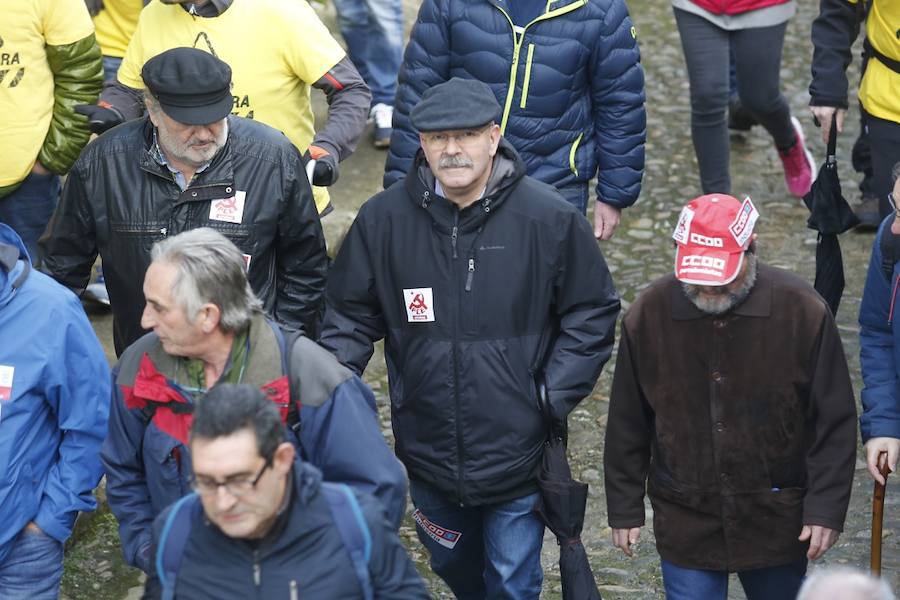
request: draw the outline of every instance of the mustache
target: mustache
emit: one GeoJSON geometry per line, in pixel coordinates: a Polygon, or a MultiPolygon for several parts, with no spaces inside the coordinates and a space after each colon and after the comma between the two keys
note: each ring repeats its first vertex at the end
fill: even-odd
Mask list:
{"type": "Polygon", "coordinates": [[[445,156],[440,158],[438,165],[439,168],[470,168],[474,166],[471,160],[461,156],[445,156]]]}

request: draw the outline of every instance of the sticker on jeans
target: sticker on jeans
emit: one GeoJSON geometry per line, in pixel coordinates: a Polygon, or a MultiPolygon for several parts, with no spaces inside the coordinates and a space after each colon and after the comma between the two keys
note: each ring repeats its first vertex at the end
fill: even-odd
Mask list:
{"type": "Polygon", "coordinates": [[[0,401],[9,401],[12,397],[12,391],[14,372],[14,366],[0,365],[0,401]]]}
{"type": "Polygon", "coordinates": [[[408,318],[408,322],[431,322],[435,321],[435,315],[433,303],[433,293],[432,288],[423,288],[403,289],[405,306],[408,318]]]}
{"type": "Polygon", "coordinates": [[[413,518],[418,525],[425,533],[439,544],[451,550],[455,547],[461,537],[461,532],[456,531],[441,527],[431,522],[420,510],[416,509],[413,514],[413,518]]]}
{"type": "Polygon", "coordinates": [[[209,219],[212,220],[236,223],[241,223],[244,208],[246,191],[236,191],[233,197],[223,199],[213,200],[210,205],[209,219]]]}

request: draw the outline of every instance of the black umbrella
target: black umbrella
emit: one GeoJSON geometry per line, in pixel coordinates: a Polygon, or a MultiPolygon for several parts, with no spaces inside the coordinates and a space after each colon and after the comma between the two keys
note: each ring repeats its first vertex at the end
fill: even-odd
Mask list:
{"type": "Polygon", "coordinates": [[[562,596],[564,600],[602,600],[595,581],[580,537],[584,522],[588,485],[574,480],[567,460],[565,424],[554,426],[547,398],[546,387],[542,381],[538,385],[539,404],[548,428],[548,440],[545,444],[540,472],[538,477],[539,497],[534,510],[548,528],[556,535],[560,548],[559,562],[562,585],[562,596]]]}
{"type": "Polygon", "coordinates": [[[827,302],[832,312],[836,315],[845,285],[842,256],[837,236],[860,223],[842,194],[836,159],[836,141],[837,133],[836,120],[833,116],[830,132],[825,163],[821,166],[817,178],[803,200],[811,212],[806,226],[817,231],[816,266],[814,287],[827,302]]]}

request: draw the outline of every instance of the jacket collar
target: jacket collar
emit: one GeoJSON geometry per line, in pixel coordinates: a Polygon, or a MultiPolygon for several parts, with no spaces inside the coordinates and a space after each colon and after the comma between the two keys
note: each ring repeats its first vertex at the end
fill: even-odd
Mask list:
{"type": "Polygon", "coordinates": [[[5,304],[14,292],[25,282],[31,271],[31,262],[23,242],[16,232],[6,224],[0,222],[0,304],[5,304]]]}
{"type": "MultiPolygon", "coordinates": [[[[559,16],[585,6],[588,0],[552,0],[547,3],[547,8],[545,12],[530,23],[559,16]]],[[[489,3],[501,11],[509,17],[508,3],[517,0],[488,0],[489,3]]],[[[518,32],[524,30],[524,28],[515,28],[518,32]]]]}
{"type": "Polygon", "coordinates": [[[209,0],[206,4],[199,6],[192,2],[181,4],[181,8],[190,14],[206,18],[214,18],[219,16],[229,8],[234,0],[209,0]]]}
{"type": "MultiPolygon", "coordinates": [[[[228,116],[228,131],[225,144],[206,166],[196,173],[192,181],[188,182],[187,189],[195,185],[213,185],[230,184],[234,181],[233,166],[230,148],[234,142],[233,137],[234,123],[231,116],[228,116]]],[[[156,149],[156,143],[155,128],[149,118],[144,116],[140,131],[144,141],[144,150],[140,156],[140,166],[142,170],[159,176],[174,183],[173,175],[168,167],[160,163],[155,155],[156,149]]]]}
{"type": "Polygon", "coordinates": [[[684,293],[681,282],[672,276],[672,283],[670,287],[671,301],[671,312],[673,320],[692,320],[705,318],[726,317],[732,315],[751,317],[767,317],[771,315],[772,295],[772,283],[767,266],[758,261],[757,281],[744,301],[727,313],[720,315],[711,315],[700,310],[690,301],[684,293]]]}
{"type": "Polygon", "coordinates": [[[485,192],[481,199],[461,211],[451,201],[435,194],[435,177],[420,147],[405,181],[406,190],[411,201],[418,206],[426,210],[438,226],[448,230],[457,222],[462,231],[471,231],[483,224],[490,214],[504,203],[512,190],[525,173],[525,164],[513,147],[502,137],[491,168],[485,192]]]}

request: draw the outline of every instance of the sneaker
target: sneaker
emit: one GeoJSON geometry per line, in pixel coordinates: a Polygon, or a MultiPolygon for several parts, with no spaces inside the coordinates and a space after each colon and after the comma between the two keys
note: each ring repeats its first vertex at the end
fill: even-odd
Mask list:
{"type": "Polygon", "coordinates": [[[758,120],[744,107],[738,96],[729,101],[728,114],[728,128],[734,131],[749,131],[755,125],[759,124],[758,120]]]}
{"type": "Polygon", "coordinates": [[[864,194],[854,210],[854,214],[856,215],[860,222],[855,229],[855,231],[862,232],[869,232],[877,230],[882,219],[879,210],[879,202],[877,197],[872,195],[864,194]]]}
{"type": "Polygon", "coordinates": [[[791,194],[797,198],[801,198],[808,193],[817,173],[815,163],[812,156],[805,146],[803,132],[799,121],[792,115],[791,123],[795,133],[795,143],[789,148],[783,151],[779,149],[778,153],[784,167],[786,183],[791,194]]]}
{"type": "Polygon", "coordinates": [[[393,106],[382,103],[377,103],[372,108],[370,112],[370,118],[374,123],[374,139],[373,143],[376,148],[388,148],[390,144],[390,139],[392,132],[392,126],[393,106]]]}
{"type": "Polygon", "coordinates": [[[110,306],[110,302],[108,292],[106,288],[101,265],[96,267],[97,276],[95,280],[87,286],[82,296],[84,299],[91,300],[105,306],[110,306]]]}

